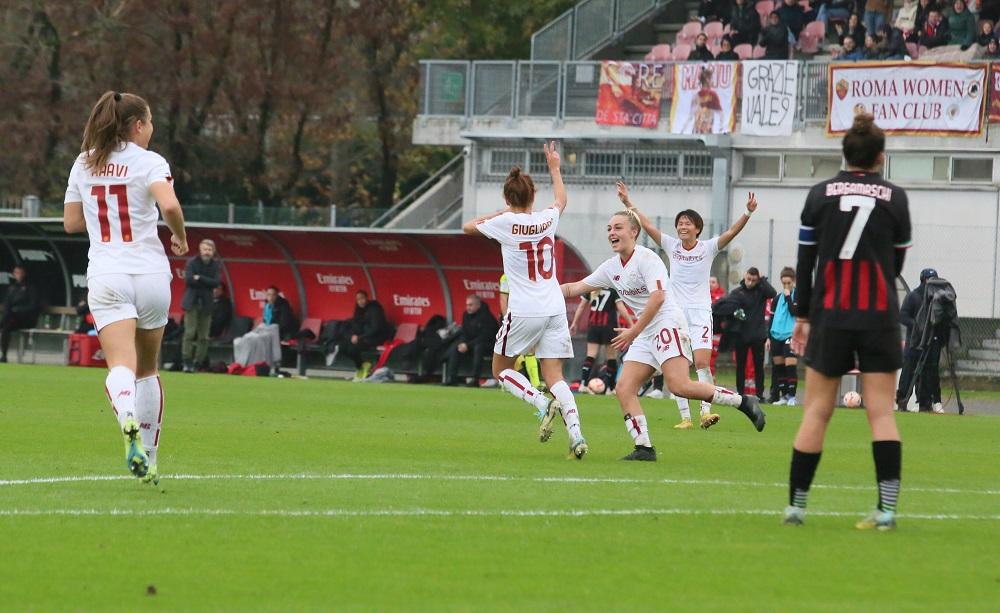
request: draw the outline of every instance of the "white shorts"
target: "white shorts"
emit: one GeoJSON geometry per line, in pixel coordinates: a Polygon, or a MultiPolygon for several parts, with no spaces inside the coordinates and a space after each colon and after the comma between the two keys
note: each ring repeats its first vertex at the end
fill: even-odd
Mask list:
{"type": "Polygon", "coordinates": [[[713,329],[712,310],[696,309],[684,309],[684,313],[690,335],[691,348],[695,350],[704,349],[712,350],[713,329]]]}
{"type": "Polygon", "coordinates": [[[690,339],[685,331],[677,328],[663,328],[656,334],[638,338],[632,343],[622,361],[632,361],[652,366],[658,374],[662,372],[662,364],[671,358],[684,357],[689,363],[693,363],[693,357],[690,339]]]}
{"type": "Polygon", "coordinates": [[[498,354],[511,357],[533,353],[537,358],[559,358],[566,359],[574,357],[567,319],[564,314],[542,317],[520,317],[507,314],[498,332],[494,352],[498,354]]]}
{"type": "Polygon", "coordinates": [[[151,274],[113,274],[99,275],[88,279],[88,303],[98,331],[109,324],[129,319],[136,319],[138,329],[156,329],[166,325],[171,298],[171,273],[153,273],[151,274]]]}

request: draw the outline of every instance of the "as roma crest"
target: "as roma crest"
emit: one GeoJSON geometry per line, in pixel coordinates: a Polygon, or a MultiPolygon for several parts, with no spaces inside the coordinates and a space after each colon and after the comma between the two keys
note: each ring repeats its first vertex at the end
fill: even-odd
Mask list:
{"type": "Polygon", "coordinates": [[[835,90],[836,94],[840,100],[844,100],[847,94],[849,89],[849,85],[846,79],[840,79],[835,85],[835,90]]]}

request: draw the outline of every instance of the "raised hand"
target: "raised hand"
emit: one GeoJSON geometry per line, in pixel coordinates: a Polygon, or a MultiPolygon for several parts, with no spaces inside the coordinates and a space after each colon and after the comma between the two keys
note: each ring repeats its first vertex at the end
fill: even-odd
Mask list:
{"type": "Polygon", "coordinates": [[[632,208],[633,206],[629,198],[628,189],[623,181],[618,181],[616,184],[618,197],[627,208],[632,208]]]}
{"type": "Polygon", "coordinates": [[[556,149],[556,142],[552,140],[550,144],[543,144],[543,148],[548,166],[550,170],[556,170],[560,169],[561,159],[560,155],[556,149]]]}
{"type": "Polygon", "coordinates": [[[753,212],[757,209],[758,203],[753,192],[750,192],[748,198],[747,202],[746,207],[748,211],[753,212]]]}

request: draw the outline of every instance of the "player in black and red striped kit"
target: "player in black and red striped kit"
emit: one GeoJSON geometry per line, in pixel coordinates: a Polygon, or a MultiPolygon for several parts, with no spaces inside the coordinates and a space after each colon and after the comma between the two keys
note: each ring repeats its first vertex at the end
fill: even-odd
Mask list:
{"type": "Polygon", "coordinates": [[[901,443],[893,412],[895,375],[902,363],[899,310],[893,279],[901,272],[906,251],[912,243],[907,196],[901,188],[884,180],[878,172],[884,162],[885,137],[870,115],[859,114],[842,141],[847,170],[811,189],[801,216],[797,273],[797,319],[792,338],[792,351],[806,357],[806,390],[803,420],[795,440],[791,465],[789,503],[785,513],[785,524],[799,525],[803,522],[807,496],[821,453],[826,429],[836,403],[841,376],[855,368],[861,370],[866,409],[873,436],[872,446],[879,491],[878,509],[856,525],[860,528],[894,529],[901,468],[901,443]]]}
{"type": "Polygon", "coordinates": [[[601,347],[605,347],[606,366],[601,376],[609,390],[614,390],[617,371],[617,352],[611,345],[611,340],[619,334],[614,329],[619,327],[619,316],[630,323],[631,319],[620,297],[615,290],[611,288],[597,290],[585,296],[581,296],[581,301],[571,323],[570,331],[574,336],[583,314],[589,305],[589,313],[587,333],[587,354],[582,366],[579,391],[587,391],[587,385],[589,381],[601,347]]]}

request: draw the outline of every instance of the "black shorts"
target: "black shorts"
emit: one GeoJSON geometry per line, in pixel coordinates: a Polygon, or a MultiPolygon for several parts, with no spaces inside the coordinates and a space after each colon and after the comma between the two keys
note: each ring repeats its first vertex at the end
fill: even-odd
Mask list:
{"type": "Polygon", "coordinates": [[[594,326],[589,326],[587,332],[587,342],[603,345],[608,345],[617,334],[612,327],[594,326]]]}
{"type": "Polygon", "coordinates": [[[897,325],[891,328],[871,330],[847,330],[821,326],[811,327],[805,354],[806,365],[829,377],[839,377],[856,368],[862,372],[894,372],[902,366],[901,334],[897,325]]]}
{"type": "Polygon", "coordinates": [[[793,358],[798,357],[791,351],[790,339],[782,340],[778,340],[772,336],[770,339],[770,351],[772,359],[777,357],[788,358],[793,358]]]}

